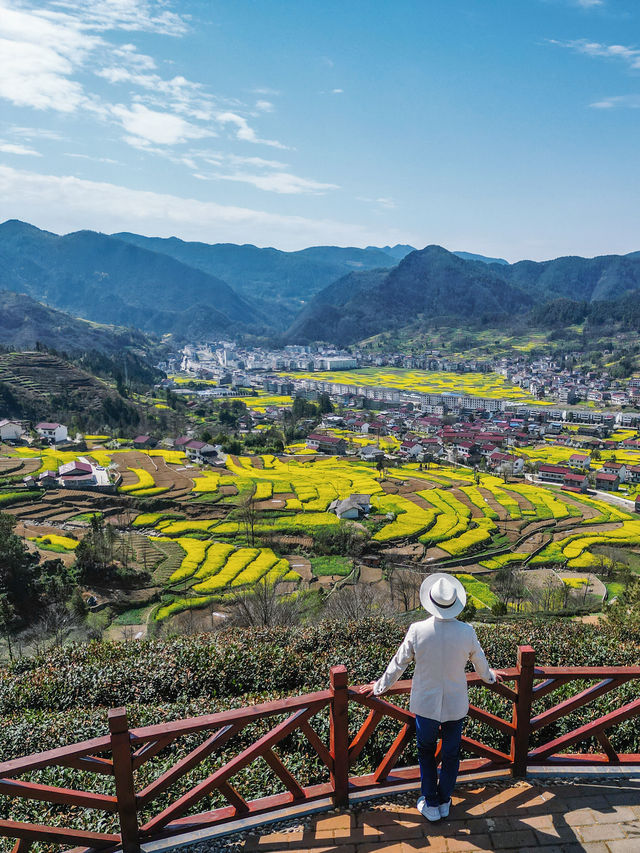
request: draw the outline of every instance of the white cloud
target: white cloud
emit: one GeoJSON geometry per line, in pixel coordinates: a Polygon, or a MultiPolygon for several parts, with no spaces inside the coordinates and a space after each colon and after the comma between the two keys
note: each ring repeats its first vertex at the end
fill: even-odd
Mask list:
{"type": "Polygon", "coordinates": [[[244,165],[269,169],[278,169],[282,170],[287,168],[287,164],[279,161],[269,160],[258,157],[245,157],[231,154],[226,156],[227,161],[235,165],[244,165]]]}
{"type": "Polygon", "coordinates": [[[613,96],[591,103],[590,107],[597,109],[612,109],[617,107],[636,108],[640,108],[640,95],[624,95],[620,96],[613,96]]]}
{"type": "Polygon", "coordinates": [[[286,149],[288,147],[277,141],[258,138],[255,131],[249,125],[247,121],[244,117],[232,112],[224,112],[217,115],[217,121],[224,125],[231,124],[236,127],[236,137],[240,140],[257,144],[261,144],[282,149],[286,149]]]}
{"type": "Polygon", "coordinates": [[[121,123],[123,128],[131,136],[126,138],[128,142],[130,138],[143,141],[143,148],[145,143],[151,143],[159,145],[175,145],[193,139],[197,139],[214,135],[211,130],[195,126],[179,116],[169,113],[151,110],[140,104],[133,104],[130,109],[122,105],[112,107],[111,112],[121,123]]]}
{"type": "Polygon", "coordinates": [[[556,40],[550,40],[551,43],[557,46],[568,48],[592,57],[598,57],[621,60],[628,64],[630,68],[635,70],[640,69],[640,51],[639,49],[617,44],[605,44],[597,42],[592,42],[585,39],[581,39],[563,42],[556,40]]]}
{"type": "Polygon", "coordinates": [[[170,0],[42,0],[0,0],[2,27],[0,39],[0,96],[18,106],[70,114],[77,113],[90,114],[101,123],[117,123],[124,131],[123,141],[150,154],[169,154],[153,146],[169,146],[216,135],[216,125],[232,125],[236,140],[283,149],[288,147],[275,140],[262,138],[249,123],[247,116],[272,112],[273,103],[260,96],[253,106],[214,96],[200,83],[191,81],[177,73],[168,78],[161,73],[154,58],[139,51],[134,43],[116,44],[108,35],[108,31],[136,31],[179,36],[187,31],[187,19],[169,10],[170,0]],[[92,87],[90,73],[120,91],[107,97],[92,87]]]}
{"type": "Polygon", "coordinates": [[[38,128],[26,127],[14,125],[8,128],[8,132],[14,135],[18,136],[22,139],[30,140],[34,138],[39,138],[57,141],[67,139],[61,132],[44,128],[38,128]]]}
{"type": "Polygon", "coordinates": [[[184,34],[187,30],[187,22],[186,18],[166,9],[166,2],[154,0],[55,0],[52,5],[73,13],[94,30],[110,30],[143,31],[175,36],[184,34]]]}
{"type": "Polygon", "coordinates": [[[41,153],[24,145],[11,143],[0,140],[0,152],[17,155],[28,156],[34,156],[41,157],[41,153]]]}
{"type": "Polygon", "coordinates": [[[582,8],[587,9],[593,8],[604,5],[604,0],[575,0],[576,5],[582,8]]]}
{"type": "Polygon", "coordinates": [[[389,197],[380,197],[376,198],[364,197],[359,196],[357,199],[368,204],[374,205],[382,209],[388,210],[395,209],[397,206],[395,200],[389,197]]]}
{"type": "Polygon", "coordinates": [[[215,179],[246,183],[262,190],[283,194],[324,194],[327,190],[338,189],[337,185],[329,183],[323,183],[299,177],[290,173],[282,172],[269,172],[258,175],[244,172],[237,172],[229,174],[219,174],[211,177],[215,179]]]}
{"type": "Polygon", "coordinates": [[[120,162],[114,159],[106,157],[95,157],[83,153],[79,153],[65,152],[64,156],[72,158],[81,159],[85,159],[90,161],[104,163],[114,165],[122,165],[120,162]]]}
{"type": "Polygon", "coordinates": [[[100,40],[85,33],[79,24],[66,16],[56,15],[49,17],[37,12],[13,8],[4,0],[0,0],[0,13],[2,20],[2,38],[0,42],[0,52],[2,59],[0,66],[0,96],[19,106],[30,106],[37,109],[52,109],[62,112],[71,112],[89,103],[82,86],[71,78],[77,66],[82,64],[91,50],[95,49],[100,40]]]}
{"type": "Polygon", "coordinates": [[[65,176],[44,175],[0,166],[0,219],[17,218],[58,233],[88,228],[110,233],[124,230],[161,236],[177,235],[183,239],[276,245],[284,249],[295,249],[317,244],[362,245],[382,243],[401,239],[401,235],[387,229],[375,232],[356,225],[330,220],[315,220],[299,216],[290,216],[165,194],[135,190],[109,183],[102,183],[65,176]]]}
{"type": "Polygon", "coordinates": [[[332,90],[332,94],[341,94],[345,91],[341,88],[335,88],[332,90]]]}

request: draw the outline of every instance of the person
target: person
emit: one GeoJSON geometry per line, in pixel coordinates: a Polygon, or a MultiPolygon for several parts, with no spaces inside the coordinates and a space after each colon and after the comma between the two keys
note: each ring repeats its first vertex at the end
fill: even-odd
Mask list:
{"type": "Polygon", "coordinates": [[[367,696],[384,694],[399,679],[410,662],[415,661],[409,708],[415,716],[418,756],[421,778],[421,794],[416,807],[427,820],[434,821],[448,817],[458,770],[463,725],[469,706],[465,667],[469,659],[484,682],[491,684],[502,680],[502,672],[490,669],[472,625],[456,619],[466,604],[466,592],[459,579],[444,573],[434,573],[424,580],[420,589],[420,602],[431,617],[410,626],[404,640],[382,676],[361,690],[367,696]],[[439,779],[435,754],[439,735],[442,739],[441,757],[442,763],[439,779]]]}

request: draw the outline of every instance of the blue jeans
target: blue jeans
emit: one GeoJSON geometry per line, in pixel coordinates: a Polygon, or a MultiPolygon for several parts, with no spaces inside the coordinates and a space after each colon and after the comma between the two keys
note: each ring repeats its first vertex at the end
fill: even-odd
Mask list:
{"type": "Polygon", "coordinates": [[[416,715],[416,731],[419,763],[421,775],[421,792],[428,806],[437,806],[450,800],[456,781],[460,760],[460,746],[464,719],[443,722],[416,715]],[[442,763],[439,782],[435,754],[439,737],[443,738],[440,757],[442,763]]]}

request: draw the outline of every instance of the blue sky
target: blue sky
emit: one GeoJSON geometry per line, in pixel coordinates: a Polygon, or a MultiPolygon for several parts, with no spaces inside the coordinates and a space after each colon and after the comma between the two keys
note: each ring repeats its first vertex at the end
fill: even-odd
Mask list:
{"type": "Polygon", "coordinates": [[[638,206],[640,177],[640,10],[637,0],[291,0],[0,0],[0,218],[21,218],[58,233],[87,228],[111,232],[122,230],[211,242],[244,242],[294,249],[317,244],[359,245],[407,242],[419,247],[432,243],[517,260],[640,250],[638,206]]]}

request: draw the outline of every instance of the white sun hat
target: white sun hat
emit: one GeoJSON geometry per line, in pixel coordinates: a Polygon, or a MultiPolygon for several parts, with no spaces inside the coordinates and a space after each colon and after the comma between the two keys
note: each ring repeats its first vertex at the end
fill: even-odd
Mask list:
{"type": "Polygon", "coordinates": [[[453,619],[462,611],[466,603],[466,590],[458,579],[445,573],[435,573],[426,577],[420,587],[420,601],[425,610],[441,619],[453,619]]]}

